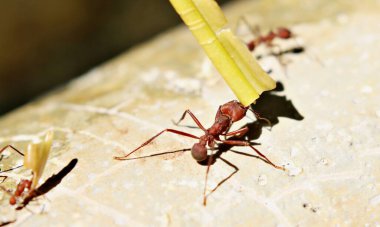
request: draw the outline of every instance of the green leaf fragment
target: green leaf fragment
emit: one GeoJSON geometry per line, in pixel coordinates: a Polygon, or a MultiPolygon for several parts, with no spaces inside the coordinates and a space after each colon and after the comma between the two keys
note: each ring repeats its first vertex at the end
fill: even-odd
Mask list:
{"type": "Polygon", "coordinates": [[[247,106],[254,102],[263,91],[270,90],[275,88],[275,81],[264,72],[247,48],[239,39],[234,36],[230,29],[224,28],[227,22],[226,18],[220,8],[214,0],[170,0],[171,3],[195,37],[200,45],[202,46],[209,58],[243,105],[247,106]]]}
{"type": "Polygon", "coordinates": [[[24,167],[32,170],[33,174],[33,179],[31,189],[33,189],[37,187],[39,179],[41,178],[44,169],[49,155],[52,142],[53,138],[53,132],[49,131],[45,136],[43,140],[40,139],[36,140],[29,144],[27,149],[24,155],[24,167]]]}

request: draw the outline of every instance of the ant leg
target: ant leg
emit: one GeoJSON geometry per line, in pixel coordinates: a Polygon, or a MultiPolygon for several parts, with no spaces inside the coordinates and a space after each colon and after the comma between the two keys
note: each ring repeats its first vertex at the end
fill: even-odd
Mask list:
{"type": "Polygon", "coordinates": [[[186,110],[186,112],[185,110],[181,118],[176,122],[173,121],[173,122],[177,127],[181,121],[185,118],[186,114],[189,114],[194,121],[198,126],[201,129],[206,132],[206,130],[200,122],[190,110],[186,110]]]}
{"type": "Polygon", "coordinates": [[[272,126],[272,124],[269,119],[262,117],[261,116],[258,112],[250,108],[249,107],[250,112],[251,110],[252,112],[255,116],[257,119],[257,120],[261,120],[266,122],[271,128],[272,126]]]}
{"type": "Polygon", "coordinates": [[[8,190],[4,187],[2,186],[0,186],[0,190],[2,190],[2,191],[10,196],[13,196],[13,194],[8,190]]]}
{"type": "Polygon", "coordinates": [[[213,155],[212,153],[208,158],[207,169],[206,171],[205,182],[203,197],[203,205],[206,206],[207,201],[206,190],[207,188],[208,174],[211,166],[213,155]]]}
{"type": "Polygon", "coordinates": [[[17,166],[3,171],[0,171],[0,173],[13,171],[14,170],[22,167],[24,165],[19,165],[21,166],[17,166]]]}
{"type": "Polygon", "coordinates": [[[246,127],[230,132],[226,133],[225,136],[225,137],[229,136],[238,135],[242,135],[246,134],[249,130],[249,129],[246,125],[246,127]]]}
{"type": "Polygon", "coordinates": [[[228,165],[231,166],[234,170],[233,172],[217,184],[217,186],[210,191],[207,195],[206,198],[214,192],[225,182],[229,179],[235,174],[239,171],[238,167],[233,164],[225,159],[221,157],[218,158],[220,159],[228,165]]]}
{"type": "Polygon", "coordinates": [[[114,159],[119,160],[126,160],[127,157],[136,151],[150,143],[152,141],[163,133],[165,132],[169,132],[180,135],[185,136],[196,139],[198,139],[200,138],[196,136],[191,134],[176,130],[172,129],[165,129],[154,136],[132,151],[126,155],[124,156],[118,157],[114,157],[114,159]]]}
{"type": "Polygon", "coordinates": [[[1,179],[2,177],[2,181],[0,183],[2,183],[9,177],[5,176],[0,176],[1,179]]]}
{"type": "Polygon", "coordinates": [[[8,148],[10,148],[17,152],[19,154],[23,156],[25,155],[17,149],[11,145],[8,145],[4,147],[0,150],[0,154],[1,153],[8,148]]]}
{"type": "MultiPolygon", "coordinates": [[[[8,148],[11,148],[12,149],[19,154],[23,156],[25,155],[17,149],[11,145],[8,145],[4,147],[0,150],[0,154],[5,150],[8,148]]],[[[12,170],[22,167],[22,165],[15,167],[7,170],[1,171],[0,172],[0,173],[12,171],[12,170]]]]}
{"type": "Polygon", "coordinates": [[[219,142],[221,142],[228,145],[239,146],[248,146],[252,148],[259,156],[265,160],[274,167],[281,170],[285,171],[285,168],[280,166],[275,165],[273,162],[271,162],[268,158],[255,148],[248,142],[244,141],[230,140],[226,140],[222,141],[219,142]]]}
{"type": "Polygon", "coordinates": [[[186,149],[181,149],[173,151],[169,151],[165,152],[157,153],[149,155],[137,157],[125,159],[122,160],[133,160],[146,158],[158,156],[162,155],[171,154],[177,153],[179,152],[183,152],[181,153],[188,151],[192,150],[190,149],[192,148],[184,148],[186,149]]]}

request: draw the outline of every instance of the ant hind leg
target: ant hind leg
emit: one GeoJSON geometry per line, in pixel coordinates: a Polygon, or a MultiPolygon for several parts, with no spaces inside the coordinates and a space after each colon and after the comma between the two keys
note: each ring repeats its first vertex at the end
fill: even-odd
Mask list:
{"type": "Polygon", "coordinates": [[[16,152],[22,156],[24,156],[24,154],[17,149],[11,145],[8,145],[4,147],[0,150],[0,154],[5,150],[8,148],[10,148],[14,150],[16,152]]]}
{"type": "Polygon", "coordinates": [[[188,133],[172,129],[166,129],[164,130],[163,130],[151,138],[146,141],[138,147],[126,155],[124,156],[118,157],[114,157],[114,159],[119,160],[126,160],[128,156],[135,152],[141,148],[147,145],[163,133],[165,132],[169,132],[183,136],[189,137],[191,138],[198,139],[200,138],[196,136],[188,133]]]}
{"type": "Polygon", "coordinates": [[[263,154],[255,148],[248,142],[247,141],[229,140],[222,140],[224,141],[219,141],[221,142],[228,145],[237,146],[248,146],[253,149],[256,153],[268,163],[274,167],[274,168],[279,169],[285,171],[285,168],[280,166],[275,165],[272,161],[271,161],[263,154]]]}

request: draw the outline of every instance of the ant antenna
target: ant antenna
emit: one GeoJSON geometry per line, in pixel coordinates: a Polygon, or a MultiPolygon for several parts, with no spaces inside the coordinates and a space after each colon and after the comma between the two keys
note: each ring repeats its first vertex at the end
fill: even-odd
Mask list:
{"type": "Polygon", "coordinates": [[[254,114],[257,119],[258,120],[265,121],[267,125],[269,125],[270,128],[274,127],[273,126],[270,120],[266,118],[262,117],[261,116],[258,112],[251,108],[248,109],[254,114]]]}

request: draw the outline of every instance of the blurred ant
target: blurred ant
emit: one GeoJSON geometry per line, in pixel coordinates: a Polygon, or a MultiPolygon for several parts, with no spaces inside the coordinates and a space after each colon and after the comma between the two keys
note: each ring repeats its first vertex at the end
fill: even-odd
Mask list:
{"type": "MultiPolygon", "coordinates": [[[[27,205],[32,199],[41,195],[49,191],[53,187],[55,187],[68,172],[64,174],[61,178],[54,175],[46,180],[45,183],[38,187],[38,182],[41,177],[49,155],[52,142],[54,136],[53,131],[48,131],[45,136],[43,140],[37,139],[32,142],[33,143],[28,144],[28,148],[24,154],[11,145],[6,146],[0,150],[1,154],[5,149],[10,148],[14,151],[23,156],[24,156],[23,166],[31,170],[32,172],[32,176],[30,180],[22,179],[17,185],[15,190],[13,194],[6,189],[0,185],[0,189],[11,195],[9,201],[10,205],[14,205],[18,204],[18,207],[15,209],[21,209],[27,205]],[[47,182],[49,185],[46,186],[47,182]],[[51,188],[50,185],[53,185],[51,188]]],[[[77,161],[78,160],[70,162],[69,167],[65,167],[62,171],[65,170],[70,169],[69,172],[74,167],[77,161]]],[[[16,168],[13,168],[2,172],[10,171],[16,168]]]]}
{"type": "Polygon", "coordinates": [[[267,35],[260,35],[259,29],[257,26],[256,31],[257,37],[248,43],[247,46],[250,51],[254,51],[256,47],[260,45],[261,44],[265,44],[268,46],[273,46],[273,43],[272,43],[275,38],[284,39],[289,39],[295,36],[293,34],[288,28],[282,27],[278,27],[275,31],[274,33],[271,29],[271,31],[269,31],[267,35]]]}
{"type": "Polygon", "coordinates": [[[244,106],[238,101],[234,100],[226,103],[220,106],[216,114],[215,121],[211,127],[207,129],[205,128],[190,110],[186,110],[178,122],[173,122],[177,126],[185,117],[188,113],[200,129],[204,132],[203,136],[199,137],[185,132],[172,129],[167,129],[163,130],[126,155],[119,157],[113,157],[117,160],[128,160],[127,157],[141,148],[147,145],[163,133],[168,132],[200,140],[192,146],[191,151],[192,157],[198,162],[206,161],[208,159],[203,198],[203,204],[206,205],[206,193],[207,179],[213,155],[208,155],[206,145],[213,151],[217,142],[222,144],[234,146],[247,146],[254,150],[261,158],[274,167],[281,170],[286,170],[282,167],[278,166],[271,162],[268,158],[255,148],[248,141],[234,140],[227,139],[227,137],[246,134],[250,128],[246,127],[230,132],[229,131],[233,123],[238,121],[245,117],[248,110],[251,110],[255,115],[257,119],[261,120],[270,121],[264,118],[261,118],[259,114],[254,110],[244,106]],[[219,137],[224,136],[224,140],[219,137]]]}
{"type": "MultiPolygon", "coordinates": [[[[0,156],[0,161],[2,161],[3,157],[5,156],[1,154],[1,153],[7,149],[10,148],[14,151],[23,156],[25,155],[17,149],[11,145],[8,145],[6,146],[1,149],[0,149],[1,158],[0,156]]],[[[1,171],[1,170],[0,168],[0,173],[8,172],[18,168],[22,167],[22,165],[20,166],[18,166],[7,170],[1,171]]],[[[0,178],[2,178],[1,184],[2,183],[9,177],[5,176],[0,176],[0,178]]]]}
{"type": "Polygon", "coordinates": [[[54,174],[45,181],[42,185],[37,188],[32,188],[33,176],[31,180],[22,179],[17,185],[16,189],[13,194],[4,188],[5,187],[0,186],[1,189],[9,194],[10,194],[9,204],[14,205],[18,204],[16,210],[20,210],[26,206],[35,198],[45,194],[58,185],[65,176],[77,165],[78,159],[72,159],[65,167],[56,174],[54,174]]]}
{"type": "MultiPolygon", "coordinates": [[[[15,205],[17,200],[17,198],[22,196],[26,190],[26,189],[30,190],[32,182],[31,180],[27,180],[23,179],[17,184],[15,192],[11,196],[9,200],[9,202],[11,205],[15,205]]],[[[17,149],[11,145],[7,145],[0,150],[0,154],[4,151],[9,148],[21,155],[24,156],[24,154],[17,149]]],[[[19,166],[6,170],[0,172],[0,173],[12,171],[13,170],[21,167],[23,166],[19,166]]],[[[7,176],[0,176],[1,177],[3,178],[2,182],[4,182],[7,178],[7,176]]]]}
{"type": "MultiPolygon", "coordinates": [[[[305,53],[305,47],[300,44],[296,39],[296,35],[288,28],[284,27],[278,27],[274,30],[270,30],[266,35],[261,34],[260,29],[257,25],[254,29],[251,27],[245,18],[243,18],[244,23],[248,26],[251,31],[255,36],[255,38],[246,44],[249,50],[253,52],[257,47],[261,45],[265,45],[270,48],[270,55],[275,56],[278,60],[281,65],[284,69],[286,75],[286,66],[287,64],[283,61],[282,56],[289,53],[294,54],[305,53]],[[273,43],[276,38],[282,40],[288,40],[292,38],[295,40],[296,45],[288,49],[283,50],[277,45],[273,43]],[[275,52],[273,47],[277,47],[278,51],[275,52]]],[[[323,62],[319,58],[308,53],[307,55],[312,59],[318,62],[323,67],[323,62]]],[[[264,56],[260,55],[256,56],[258,60],[264,56]]]]}

